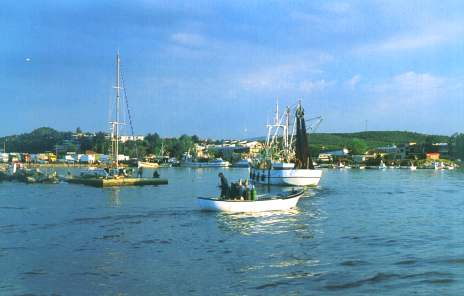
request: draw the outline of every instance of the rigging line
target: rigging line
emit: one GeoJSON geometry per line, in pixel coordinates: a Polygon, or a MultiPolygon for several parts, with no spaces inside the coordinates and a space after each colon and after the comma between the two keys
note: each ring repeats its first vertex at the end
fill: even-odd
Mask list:
{"type": "Polygon", "coordinates": [[[129,122],[132,136],[134,141],[135,141],[135,150],[137,159],[139,158],[137,141],[135,138],[134,130],[133,126],[131,113],[129,108],[129,104],[127,94],[123,75],[121,70],[121,78],[123,89],[124,99],[126,103],[126,107],[128,115],[129,122]]]}

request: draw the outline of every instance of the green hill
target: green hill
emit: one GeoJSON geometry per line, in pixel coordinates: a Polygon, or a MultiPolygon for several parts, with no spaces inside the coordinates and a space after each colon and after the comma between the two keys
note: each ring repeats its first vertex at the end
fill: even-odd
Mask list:
{"type": "Polygon", "coordinates": [[[362,151],[365,150],[383,146],[396,145],[409,142],[414,142],[421,144],[428,142],[449,142],[450,138],[449,136],[437,135],[430,135],[412,132],[402,131],[365,131],[367,132],[345,133],[314,133],[309,136],[309,142],[311,147],[311,151],[315,154],[322,149],[333,149],[348,148],[362,151]]]}

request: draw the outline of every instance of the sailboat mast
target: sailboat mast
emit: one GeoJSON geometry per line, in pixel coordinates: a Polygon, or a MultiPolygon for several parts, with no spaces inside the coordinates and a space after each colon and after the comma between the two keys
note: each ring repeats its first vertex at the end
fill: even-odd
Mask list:
{"type": "Polygon", "coordinates": [[[116,58],[116,110],[116,124],[115,128],[116,128],[115,134],[116,138],[115,147],[115,159],[116,167],[118,167],[119,144],[119,135],[120,105],[120,58],[119,53],[118,51],[116,58]]]}

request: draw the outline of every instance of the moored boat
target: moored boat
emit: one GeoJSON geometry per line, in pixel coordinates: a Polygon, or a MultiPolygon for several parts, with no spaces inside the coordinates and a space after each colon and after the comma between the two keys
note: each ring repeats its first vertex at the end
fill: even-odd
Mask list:
{"type": "Polygon", "coordinates": [[[232,167],[238,167],[249,168],[251,164],[251,160],[249,159],[242,159],[232,164],[232,167]]]}
{"type": "Polygon", "coordinates": [[[190,159],[184,160],[186,161],[181,162],[181,166],[184,167],[202,168],[215,167],[228,167],[232,164],[229,163],[231,162],[225,161],[221,158],[217,158],[206,162],[194,161],[190,159]]]}
{"type": "MultiPolygon", "coordinates": [[[[291,117],[290,108],[287,107],[286,112],[280,116],[277,105],[275,123],[268,126],[268,134],[263,155],[253,162],[250,173],[250,178],[257,184],[277,185],[288,186],[317,186],[322,175],[322,170],[316,169],[309,153],[309,148],[306,127],[306,121],[304,117],[304,110],[300,101],[295,110],[293,118],[293,126],[290,125],[291,117]],[[282,135],[279,135],[279,130],[282,130],[282,135]]],[[[322,119],[318,118],[320,124],[322,119]]]]}
{"type": "Polygon", "coordinates": [[[140,168],[140,167],[147,168],[157,168],[161,166],[158,163],[145,161],[138,161],[137,163],[137,167],[140,168]]]}
{"type": "MultiPolygon", "coordinates": [[[[143,173],[142,166],[139,166],[137,177],[132,176],[132,173],[128,172],[124,167],[120,166],[119,159],[119,149],[120,135],[119,126],[125,123],[120,122],[121,89],[125,89],[122,83],[120,67],[120,58],[118,53],[116,59],[116,82],[115,111],[113,119],[109,122],[111,126],[110,141],[111,139],[111,152],[110,157],[111,165],[104,169],[98,168],[90,168],[83,172],[78,176],[69,175],[62,179],[70,183],[100,187],[119,186],[152,185],[168,184],[168,180],[157,177],[149,178],[143,178],[143,173]]],[[[126,101],[127,111],[133,136],[132,120],[130,116],[126,94],[124,94],[124,98],[126,101]]]]}
{"type": "Polygon", "coordinates": [[[299,200],[304,194],[304,190],[302,189],[297,191],[291,191],[287,193],[283,193],[276,195],[267,195],[261,196],[256,200],[239,200],[215,198],[198,197],[197,200],[198,205],[202,210],[211,211],[220,211],[236,213],[245,212],[259,212],[270,211],[287,210],[296,207],[299,200]]]}

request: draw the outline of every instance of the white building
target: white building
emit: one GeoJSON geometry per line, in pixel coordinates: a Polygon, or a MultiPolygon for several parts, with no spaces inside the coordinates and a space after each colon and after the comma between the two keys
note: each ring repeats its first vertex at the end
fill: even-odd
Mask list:
{"type": "Polygon", "coordinates": [[[79,154],[79,162],[84,163],[88,163],[90,164],[95,162],[95,155],[91,154],[79,154]]]}
{"type": "Polygon", "coordinates": [[[127,142],[128,141],[143,141],[145,137],[140,135],[138,136],[128,136],[122,135],[124,136],[120,136],[120,142],[123,143],[127,142]]]}

